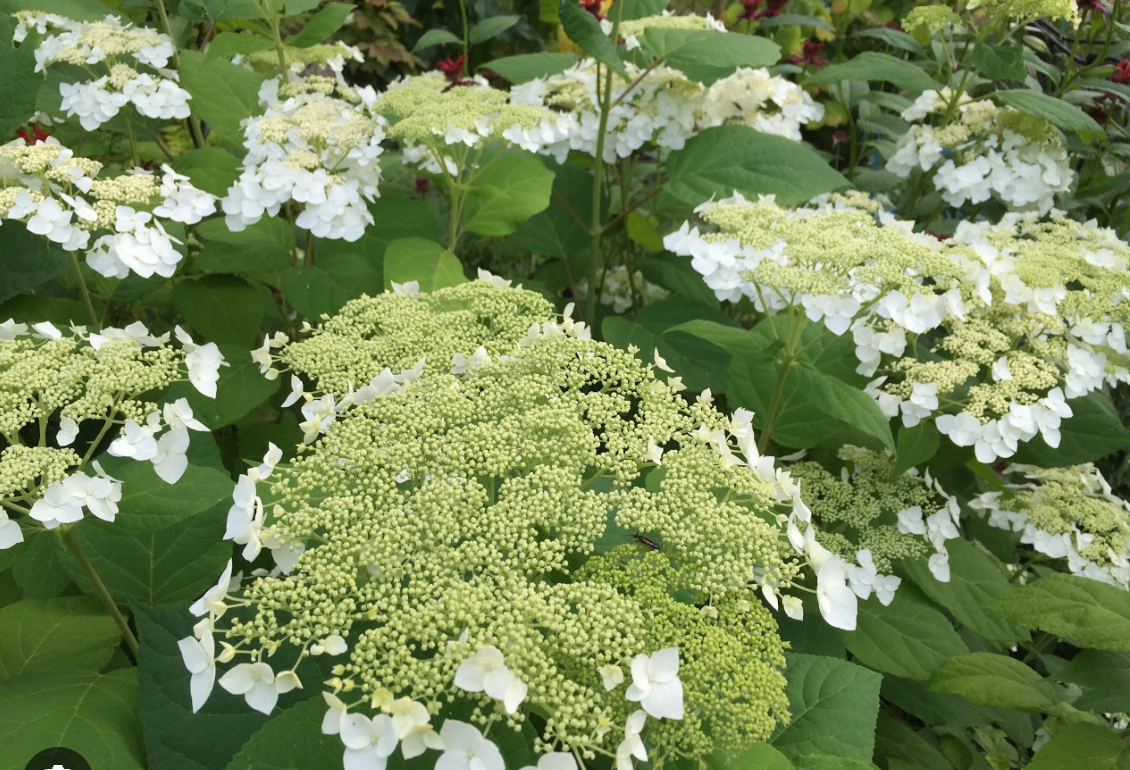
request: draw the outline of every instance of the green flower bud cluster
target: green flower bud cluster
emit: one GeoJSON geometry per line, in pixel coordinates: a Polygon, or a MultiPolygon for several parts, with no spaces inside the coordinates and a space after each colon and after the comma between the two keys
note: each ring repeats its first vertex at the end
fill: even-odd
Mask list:
{"type": "Polygon", "coordinates": [[[402,697],[429,705],[433,715],[470,705],[472,722],[534,725],[540,736],[535,747],[613,756],[636,703],[627,699],[624,673],[635,656],[677,646],[686,712],[684,719],[650,723],[646,737],[650,759],[657,767],[681,755],[704,762],[714,748],[732,749],[768,736],[787,715],[781,642],[772,616],[753,591],[794,585],[804,564],[784,535],[780,489],[716,444],[730,423],[706,398],[690,404],[631,353],[589,339],[585,325],[557,317],[541,296],[491,278],[421,295],[412,289],[354,300],[301,342],[268,341],[255,360],[292,370],[305,416],[324,420],[293,460],[240,478],[228,532],[237,543],[271,549],[279,568],[226,597],[210,628],[239,655],[282,658],[284,668],[320,651],[329,637],[346,639],[349,659],[335,667],[329,685],[350,710],[375,711],[402,697]],[[502,652],[509,676],[526,687],[520,707],[456,685],[456,672],[488,646],[502,652]]]}
{"type": "Polygon", "coordinates": [[[1065,560],[1071,573],[1130,590],[1130,504],[1113,494],[1110,486],[1099,470],[1091,464],[1055,469],[1016,464],[1005,470],[1011,480],[1005,491],[984,493],[972,502],[972,507],[985,512],[991,525],[1021,533],[1021,542],[1050,559],[1065,560]]]}

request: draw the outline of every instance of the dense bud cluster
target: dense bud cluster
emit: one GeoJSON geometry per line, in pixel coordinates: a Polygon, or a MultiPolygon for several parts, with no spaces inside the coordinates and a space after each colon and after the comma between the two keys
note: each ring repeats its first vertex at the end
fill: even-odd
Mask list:
{"type": "Polygon", "coordinates": [[[901,114],[904,119],[912,122],[909,130],[900,137],[894,153],[887,163],[887,170],[906,178],[915,170],[930,174],[932,182],[946,203],[958,207],[968,204],[980,204],[995,196],[1011,210],[1037,210],[1043,215],[1053,207],[1055,196],[1070,189],[1075,176],[1060,134],[1048,121],[1032,117],[1008,107],[999,107],[986,99],[974,100],[965,95],[956,109],[953,121],[934,127],[923,120],[951,111],[953,97],[948,89],[925,92],[901,114]]]}
{"type": "Polygon", "coordinates": [[[65,333],[46,321],[29,328],[11,320],[0,324],[0,549],[22,542],[25,531],[73,524],[84,517],[84,509],[101,520],[114,521],[123,484],[107,475],[94,456],[103,449],[111,456],[151,462],[157,475],[168,483],[175,483],[186,469],[190,430],[205,430],[184,398],[159,405],[148,397],[185,378],[204,394],[214,397],[218,368],[225,363],[214,343],[198,346],[178,327],[179,348],[168,345],[169,335],[155,337],[138,321],[123,329],[109,328],[93,334],[78,326],[65,333]],[[86,475],[91,467],[97,475],[86,475]]]}
{"type": "Polygon", "coordinates": [[[453,752],[465,727],[449,718],[435,735],[429,718],[467,713],[474,724],[516,727],[527,720],[538,729],[537,750],[641,759],[660,765],[681,753],[702,760],[713,750],[768,737],[785,714],[782,644],[758,593],[795,615],[801,602],[782,593],[798,586],[805,560],[786,536],[785,521],[809,518],[787,473],[754,451],[748,413],[729,420],[715,410],[708,394],[687,404],[676,376],[664,381],[631,353],[591,340],[584,323],[555,318],[546,300],[487,275],[477,281],[423,295],[414,287],[353,301],[302,342],[268,339],[254,357],[268,373],[291,369],[295,403],[301,403],[308,441],[288,463],[275,451],[238,481],[227,532],[250,560],[269,549],[276,568],[228,593],[230,572],[193,609],[203,620],[182,644],[200,706],[216,674],[215,639],[225,646],[220,663],[246,656],[219,684],[269,711],[306,656],[345,653],[328,683],[326,732],[341,734],[347,753],[384,745],[387,757],[400,741],[407,758],[434,747],[453,752]],[[417,733],[390,731],[388,720],[418,709],[417,733]]]}
{"type": "Polygon", "coordinates": [[[1049,222],[1038,221],[1035,214],[1010,214],[999,224],[962,222],[948,241],[913,232],[911,225],[880,210],[877,203],[857,196],[822,199],[809,206],[786,211],[767,198],[753,203],[740,197],[704,204],[696,210],[712,230],[705,233],[687,223],[664,240],[668,249],[687,257],[721,300],[750,299],[759,311],[777,313],[796,307],[837,336],[852,331],[861,374],[881,376],[867,387],[885,413],[912,427],[936,414],[936,427],[958,446],[974,446],[982,463],[1014,455],[1019,444],[1040,435],[1052,448],[1059,445],[1061,420],[1073,415],[1067,400],[1084,396],[1108,384],[1130,380],[1125,332],[1130,319],[1129,247],[1110,230],[1055,215],[1049,222]]]}
{"type": "Polygon", "coordinates": [[[89,81],[59,84],[62,106],[68,115],[77,115],[84,129],[92,131],[117,115],[125,105],[132,104],[142,116],[158,119],[185,118],[189,116],[190,94],[178,85],[177,73],[165,68],[174,53],[174,44],[168,36],[147,28],[132,27],[113,15],[96,22],[80,22],[62,16],[31,11],[22,11],[15,14],[19,22],[15,35],[16,43],[24,40],[30,28],[44,36],[35,52],[36,72],[56,63],[78,65],[95,74],[102,70],[106,73],[89,81]],[[139,66],[148,67],[152,72],[137,70],[139,66]]]}

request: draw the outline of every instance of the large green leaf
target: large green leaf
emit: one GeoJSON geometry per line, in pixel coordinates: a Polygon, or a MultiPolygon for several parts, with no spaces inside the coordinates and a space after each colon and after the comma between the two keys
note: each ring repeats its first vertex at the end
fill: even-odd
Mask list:
{"type": "MultiPolygon", "coordinates": [[[[198,188],[217,196],[224,196],[240,175],[240,162],[234,155],[219,148],[211,147],[190,150],[177,157],[173,165],[176,171],[189,177],[192,184],[198,188]]],[[[211,220],[217,224],[207,223],[201,226],[219,227],[223,220],[211,220]]],[[[257,41],[262,39],[244,35],[238,37],[257,41]]]]}
{"type": "MultiPolygon", "coordinates": [[[[885,760],[888,770],[892,769],[892,762],[905,761],[917,770],[953,770],[952,764],[928,741],[904,722],[893,717],[887,711],[879,715],[876,734],[876,760],[885,760]]],[[[928,736],[930,731],[924,731],[928,736]]]]}
{"type": "Polygon", "coordinates": [[[108,662],[121,637],[118,627],[97,599],[71,596],[45,600],[25,599],[0,609],[0,680],[23,674],[45,671],[58,666],[71,666],[100,669],[108,662]]]}
{"type": "MultiPolygon", "coordinates": [[[[231,496],[234,484],[227,472],[219,468],[190,463],[177,484],[169,484],[157,476],[151,463],[137,461],[130,458],[115,458],[106,456],[101,458],[101,463],[108,474],[122,481],[122,497],[119,503],[119,512],[112,527],[126,534],[152,533],[196,515],[231,496]]],[[[211,437],[196,434],[189,437],[202,441],[211,437]]]]}
{"type": "Polygon", "coordinates": [[[1093,724],[1076,723],[1055,734],[1049,742],[1038,750],[1030,763],[1025,766],[1025,770],[1128,770],[1130,766],[1130,744],[1126,739],[1111,731],[1093,724]]]}
{"type": "Polygon", "coordinates": [[[759,132],[747,126],[725,125],[707,129],[690,138],[683,149],[671,153],[665,164],[668,180],[665,187],[669,193],[685,203],[696,206],[714,197],[732,195],[735,191],[753,199],[762,194],[774,194],[781,205],[792,205],[804,202],[822,193],[850,186],[849,182],[829,165],[808,145],[782,137],[759,132]]]}
{"type": "Polygon", "coordinates": [[[92,768],[112,768],[116,770],[140,770],[144,768],[137,709],[137,671],[131,668],[119,669],[104,675],[80,669],[66,668],[15,677],[0,683],[0,765],[5,770],[23,770],[31,758],[46,748],[62,746],[77,752],[87,760],[92,768]]]}
{"type": "Polygon", "coordinates": [[[244,279],[230,275],[211,275],[196,279],[179,281],[173,288],[172,297],[174,307],[192,329],[205,339],[218,343],[242,344],[250,349],[257,339],[264,314],[264,305],[259,291],[244,279]]]}
{"type": "Polygon", "coordinates": [[[1097,392],[1068,402],[1074,416],[1063,421],[1060,431],[1061,438],[1059,447],[1053,449],[1039,436],[1021,445],[1014,459],[1017,462],[1052,468],[1080,464],[1101,459],[1130,446],[1130,431],[1125,428],[1108,395],[1097,392]]]}
{"type": "Polygon", "coordinates": [[[949,554],[950,578],[948,582],[938,581],[930,571],[926,559],[906,559],[902,565],[903,569],[919,588],[932,600],[946,609],[961,623],[986,639],[1002,643],[1010,643],[1026,638],[1027,634],[1024,628],[1011,623],[985,608],[992,600],[1006,593],[1010,587],[1008,580],[998,567],[980,549],[959,537],[946,542],[945,546],[949,554]]]}
{"type": "Polygon", "coordinates": [[[865,668],[840,659],[800,654],[786,654],[786,692],[789,698],[791,721],[778,726],[770,742],[795,764],[799,758],[816,755],[851,758],[869,761],[873,753],[881,676],[865,668]]]}
{"type": "Polygon", "coordinates": [[[260,113],[258,93],[264,78],[250,69],[219,59],[209,59],[202,53],[191,51],[181,51],[180,83],[192,96],[189,106],[194,114],[209,125],[213,133],[234,146],[242,146],[244,138],[240,123],[243,119],[260,113]]]}
{"type": "Polygon", "coordinates": [[[300,48],[313,46],[327,40],[346,24],[355,7],[350,3],[333,2],[324,4],[299,32],[286,39],[286,45],[300,48]]]}
{"type": "Polygon", "coordinates": [[[940,445],[940,438],[937,430],[931,422],[924,421],[912,428],[900,427],[898,433],[896,460],[894,475],[897,476],[912,468],[925,464],[934,456],[940,445]]]}
{"type": "Polygon", "coordinates": [[[298,313],[309,319],[317,319],[324,315],[333,315],[349,300],[363,293],[364,289],[358,289],[346,275],[335,275],[320,266],[299,266],[282,273],[280,277],[280,287],[285,298],[298,313]]]}
{"type": "Polygon", "coordinates": [[[1094,119],[1079,107],[1063,100],[1034,90],[1022,89],[994,91],[994,95],[1001,104],[1012,107],[1026,114],[1047,120],[1064,131],[1075,132],[1085,141],[1105,141],[1105,131],[1094,119]]]}
{"type": "Polygon", "coordinates": [[[1064,638],[1080,646],[1115,652],[1130,652],[1130,593],[1094,580],[1058,573],[1053,573],[1025,585],[1014,587],[991,604],[988,610],[998,613],[1007,620],[1043,630],[1064,638]]]}
{"type": "Polygon", "coordinates": [[[29,233],[22,222],[8,220],[0,228],[0,303],[22,293],[36,289],[69,268],[71,264],[69,255],[48,239],[29,233]]]}
{"type": "Polygon", "coordinates": [[[877,601],[859,602],[857,629],[843,634],[847,648],[858,661],[883,672],[911,679],[925,680],[949,657],[967,653],[968,649],[945,616],[917,594],[910,586],[903,586],[888,607],[877,601]]]}
{"type": "Polygon", "coordinates": [[[383,270],[385,285],[390,288],[393,281],[401,284],[413,281],[418,282],[421,291],[428,292],[441,288],[457,285],[466,281],[463,274],[462,265],[454,254],[433,241],[417,238],[406,238],[395,241],[389,245],[385,253],[383,270]]]}
{"type": "Polygon", "coordinates": [[[221,367],[216,399],[212,399],[202,395],[188,383],[176,383],[166,392],[169,399],[184,397],[189,401],[197,418],[212,430],[216,430],[239,420],[273,395],[282,385],[281,379],[268,380],[259,372],[259,365],[252,361],[249,350],[243,346],[219,345],[220,349],[229,365],[221,367]]]}
{"type": "Polygon", "coordinates": [[[296,245],[293,228],[283,217],[267,217],[239,232],[229,230],[223,219],[211,219],[200,224],[196,229],[196,233],[204,242],[204,246],[193,262],[193,267],[204,272],[219,273],[236,273],[252,275],[271,276],[290,269],[296,245]]]}
{"type": "Polygon", "coordinates": [[[1078,685],[1084,690],[1082,696],[1072,704],[1078,708],[1087,709],[1100,713],[1125,713],[1130,711],[1130,653],[1113,653],[1091,650],[1083,650],[1071,660],[1070,664],[1055,673],[1055,678],[1078,685]]]}
{"type": "Polygon", "coordinates": [[[247,739],[267,721],[268,717],[248,708],[242,698],[230,695],[217,686],[199,714],[192,713],[189,691],[190,674],[185,667],[176,640],[192,635],[192,626],[196,619],[183,608],[149,608],[135,605],[134,610],[140,644],[139,667],[139,703],[146,754],[150,770],[223,770],[247,739]]]}
{"type": "Polygon", "coordinates": [[[992,80],[1023,80],[1026,72],[1023,59],[1023,48],[1019,46],[999,45],[994,45],[987,43],[981,43],[973,47],[972,63],[975,70],[980,74],[992,80]]]}
{"type": "MultiPolygon", "coordinates": [[[[509,251],[513,249],[563,259],[572,266],[575,259],[589,248],[591,240],[586,224],[578,219],[592,210],[592,178],[586,170],[572,164],[566,164],[559,167],[553,180],[551,197],[548,207],[525,222],[499,246],[509,251]]],[[[549,159],[542,159],[545,164],[553,162],[549,159]]],[[[580,281],[583,276],[576,276],[575,280],[580,281]]],[[[702,283],[700,275],[698,282],[702,283]]]]}
{"type": "Polygon", "coordinates": [[[740,751],[729,754],[718,750],[711,756],[707,766],[712,770],[747,770],[753,768],[760,770],[794,770],[794,766],[786,756],[769,744],[763,743],[754,743],[740,751]]]}
{"type": "Polygon", "coordinates": [[[9,16],[0,16],[0,40],[4,41],[0,48],[0,71],[5,75],[0,80],[0,102],[4,107],[0,114],[0,137],[8,138],[15,130],[26,123],[36,111],[36,102],[42,78],[35,73],[35,47],[30,39],[17,48],[11,43],[17,20],[9,16]]]}
{"type": "Polygon", "coordinates": [[[118,7],[96,0],[0,0],[0,12],[6,15],[21,10],[33,10],[38,12],[58,14],[80,21],[97,21],[102,19],[108,14],[116,11],[118,7]]]}
{"type": "Polygon", "coordinates": [[[495,59],[483,65],[480,69],[488,69],[500,75],[512,84],[519,84],[560,73],[577,63],[578,59],[577,55],[572,53],[540,52],[529,54],[521,54],[495,59]]]}
{"type": "Polygon", "coordinates": [[[512,233],[527,220],[548,208],[555,174],[536,157],[528,153],[513,151],[494,158],[474,177],[468,190],[465,215],[460,224],[461,228],[482,236],[504,236],[512,233]]]}
{"type": "Polygon", "coordinates": [[[254,733],[228,765],[226,770],[323,770],[340,766],[343,748],[340,737],[323,735],[320,726],[327,708],[321,698],[312,698],[284,710],[254,733]]]}
{"type": "Polygon", "coordinates": [[[790,376],[795,372],[798,382],[797,386],[813,406],[825,415],[882,443],[887,449],[894,450],[895,446],[889,419],[880,409],[874,400],[860,389],[807,365],[796,365],[790,371],[790,376]]]}
{"type": "Polygon", "coordinates": [[[558,9],[559,19],[566,35],[584,51],[598,61],[603,63],[626,79],[630,79],[616,49],[615,43],[603,32],[597,19],[574,0],[561,0],[558,9]]]}
{"type": "Polygon", "coordinates": [[[708,85],[731,74],[740,67],[764,67],[774,65],[780,59],[780,47],[769,38],[711,30],[698,30],[651,28],[639,36],[640,48],[657,58],[662,58],[667,65],[681,71],[691,79],[708,85]]]}
{"type": "Polygon", "coordinates": [[[890,83],[913,94],[917,94],[923,91],[937,88],[938,84],[923,70],[910,62],[888,54],[870,51],[866,51],[845,62],[829,65],[819,72],[805,80],[805,84],[838,84],[844,81],[876,81],[890,83]]]}
{"type": "Polygon", "coordinates": [[[237,19],[237,20],[258,19],[261,14],[254,0],[181,0],[178,14],[194,22],[213,22],[237,19]]]}
{"type": "Polygon", "coordinates": [[[521,22],[523,17],[519,15],[503,14],[484,19],[471,27],[468,34],[470,44],[477,45],[486,42],[521,22]]]}
{"type": "MultiPolygon", "coordinates": [[[[214,583],[232,553],[231,543],[222,539],[228,502],[222,502],[204,513],[152,533],[131,535],[102,522],[90,522],[75,530],[75,537],[114,599],[124,605],[133,601],[152,606],[170,604],[187,605],[214,583]]],[[[89,587],[87,580],[76,565],[71,568],[77,583],[89,587]]]]}
{"type": "Polygon", "coordinates": [[[931,676],[929,686],[934,691],[962,696],[979,705],[1040,713],[1054,713],[1057,709],[1057,696],[1053,686],[1025,664],[1007,656],[984,652],[976,652],[947,659],[931,676]]]}

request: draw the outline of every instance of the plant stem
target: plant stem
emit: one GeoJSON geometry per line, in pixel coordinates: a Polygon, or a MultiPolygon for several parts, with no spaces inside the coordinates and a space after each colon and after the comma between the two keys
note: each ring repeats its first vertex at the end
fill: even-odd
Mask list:
{"type": "Polygon", "coordinates": [[[463,73],[465,78],[469,76],[469,31],[468,18],[466,6],[466,0],[459,0],[459,5],[461,16],[463,32],[463,42],[462,42],[464,61],[463,62],[463,73]]]}
{"type": "Polygon", "coordinates": [[[91,582],[107,610],[118,626],[132,655],[136,661],[139,649],[138,641],[129,627],[128,623],[95,570],[71,532],[67,531],[64,536],[65,543],[91,582]]]}
{"type": "Polygon", "coordinates": [[[308,230],[306,234],[305,250],[304,255],[304,265],[308,267],[314,266],[315,262],[315,238],[312,232],[308,230]]]}
{"type": "MultiPolygon", "coordinates": [[[[165,0],[157,0],[156,4],[161,23],[165,33],[173,43],[172,59],[177,73],[182,71],[178,50],[166,8],[165,0]]],[[[190,114],[188,121],[191,138],[196,149],[204,147],[204,140],[201,128],[198,120],[194,115],[190,114]]]]}
{"type": "Polygon", "coordinates": [[[99,317],[93,305],[90,293],[88,288],[75,252],[71,250],[69,253],[76,276],[78,280],[81,295],[91,321],[94,326],[100,326],[99,317]]]}

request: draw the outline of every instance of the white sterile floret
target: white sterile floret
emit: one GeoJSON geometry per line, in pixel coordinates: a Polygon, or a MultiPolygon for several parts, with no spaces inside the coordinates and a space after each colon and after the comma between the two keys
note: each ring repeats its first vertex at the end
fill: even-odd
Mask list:
{"type": "Polygon", "coordinates": [[[11,519],[6,511],[0,511],[0,550],[7,549],[24,541],[24,536],[21,528],[17,522],[11,519]]]}
{"type": "Polygon", "coordinates": [[[345,748],[343,759],[344,770],[380,770],[385,767],[388,758],[395,750],[399,742],[399,736],[391,717],[385,714],[381,714],[371,717],[355,713],[341,715],[339,733],[345,748]]]}
{"type": "Polygon", "coordinates": [[[496,647],[487,645],[476,652],[473,657],[463,660],[456,672],[455,685],[468,692],[485,692],[488,696],[502,701],[507,713],[514,713],[525,698],[529,687],[505,665],[503,653],[496,647]]]}
{"type": "Polygon", "coordinates": [[[484,737],[479,729],[463,721],[446,719],[439,733],[443,744],[443,753],[436,762],[436,770],[505,770],[505,762],[496,744],[484,737]]]}
{"type": "Polygon", "coordinates": [[[198,712],[210,696],[214,686],[216,675],[215,641],[211,632],[206,630],[198,637],[186,637],[178,641],[178,646],[185,664],[191,675],[190,682],[190,694],[193,712],[198,712]]]}
{"type": "Polygon", "coordinates": [[[279,695],[294,689],[293,678],[281,676],[277,677],[269,664],[262,662],[238,664],[226,672],[219,680],[220,686],[230,694],[242,695],[250,708],[268,715],[277,703],[279,695]]]}
{"type": "Polygon", "coordinates": [[[660,650],[650,655],[641,653],[633,658],[631,663],[632,683],[628,688],[625,697],[630,701],[639,702],[644,710],[651,716],[658,719],[682,719],[684,715],[683,694],[682,682],[678,679],[679,661],[679,651],[677,647],[660,650]]]}

